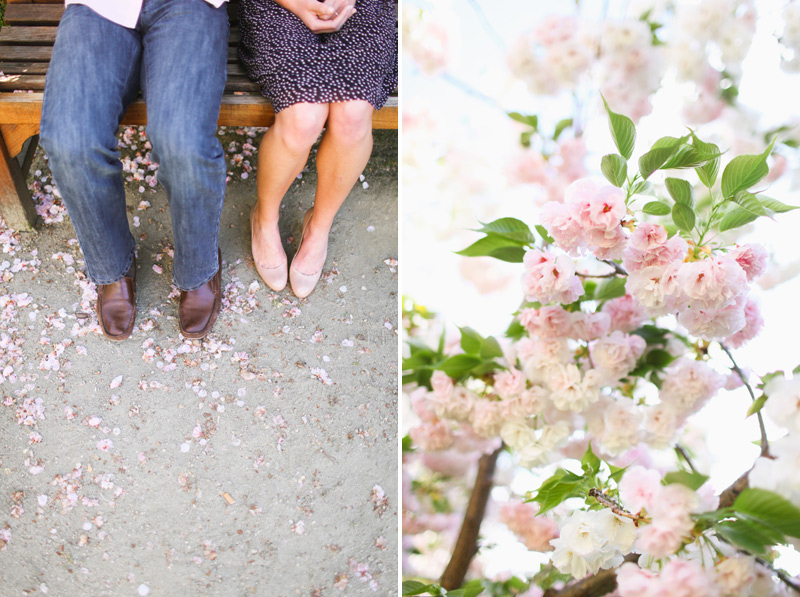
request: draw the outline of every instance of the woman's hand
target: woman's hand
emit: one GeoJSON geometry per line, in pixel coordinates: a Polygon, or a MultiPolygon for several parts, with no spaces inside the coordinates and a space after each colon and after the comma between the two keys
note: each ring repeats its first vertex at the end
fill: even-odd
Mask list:
{"type": "Polygon", "coordinates": [[[356,12],[355,6],[355,0],[326,0],[322,2],[315,0],[276,0],[280,5],[295,14],[313,33],[329,33],[339,31],[345,22],[356,12]]]}

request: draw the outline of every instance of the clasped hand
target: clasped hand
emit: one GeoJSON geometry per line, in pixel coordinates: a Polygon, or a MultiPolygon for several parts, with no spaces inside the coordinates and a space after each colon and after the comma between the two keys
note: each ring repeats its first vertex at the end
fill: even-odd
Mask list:
{"type": "Polygon", "coordinates": [[[355,6],[355,0],[325,0],[321,2],[317,0],[291,0],[281,4],[302,20],[305,25],[314,33],[329,33],[339,31],[345,22],[356,12],[355,6]]]}

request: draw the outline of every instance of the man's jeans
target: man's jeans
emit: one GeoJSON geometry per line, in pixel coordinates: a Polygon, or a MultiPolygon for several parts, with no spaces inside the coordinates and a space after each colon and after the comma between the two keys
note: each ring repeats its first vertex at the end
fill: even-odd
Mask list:
{"type": "Polygon", "coordinates": [[[41,143],[49,157],[50,167],[76,231],[84,256],[89,276],[96,284],[109,284],[119,280],[130,269],[136,245],[128,224],[122,173],[115,136],[126,109],[141,89],[147,106],[147,131],[160,169],[157,176],[168,192],[175,247],[173,278],[180,290],[194,290],[212,278],[218,268],[218,234],[225,191],[226,169],[224,154],[215,131],[225,83],[229,29],[226,4],[217,9],[203,0],[145,0],[137,27],[129,30],[102,17],[84,5],[69,4],[60,23],[45,88],[41,126],[41,143]]]}

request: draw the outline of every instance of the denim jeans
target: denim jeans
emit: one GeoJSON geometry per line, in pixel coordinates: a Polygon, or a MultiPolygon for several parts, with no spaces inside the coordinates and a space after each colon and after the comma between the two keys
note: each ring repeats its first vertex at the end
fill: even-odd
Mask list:
{"type": "Polygon", "coordinates": [[[122,173],[115,136],[126,109],[141,89],[147,106],[147,132],[153,147],[154,159],[160,164],[159,179],[168,193],[174,240],[173,279],[181,290],[194,290],[212,278],[218,269],[218,233],[225,192],[226,170],[224,154],[215,131],[225,84],[229,28],[226,5],[216,8],[203,0],[144,0],[139,22],[134,29],[125,28],[102,17],[82,4],[67,5],[59,27],[45,86],[40,141],[48,155],[50,167],[76,231],[84,255],[88,275],[96,284],[110,284],[120,279],[129,270],[136,246],[128,224],[122,173]]]}

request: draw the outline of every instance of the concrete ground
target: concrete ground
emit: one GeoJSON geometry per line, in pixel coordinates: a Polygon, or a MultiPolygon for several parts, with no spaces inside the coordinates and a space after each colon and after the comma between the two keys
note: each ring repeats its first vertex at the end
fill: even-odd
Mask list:
{"type": "MultiPolygon", "coordinates": [[[[376,148],[362,182],[351,192],[334,225],[323,279],[308,299],[298,300],[289,289],[274,294],[258,278],[249,251],[249,211],[255,197],[255,129],[221,130],[231,176],[221,225],[224,307],[212,334],[204,341],[182,340],[176,323],[177,293],[171,283],[171,235],[166,195],[160,184],[152,187],[148,145],[137,128],[121,130],[131,228],[138,240],[138,310],[136,331],[128,341],[113,344],[100,334],[94,313],[94,290],[83,274],[82,256],[42,156],[37,157],[29,180],[47,222],[36,235],[21,235],[0,227],[0,482],[0,594],[190,596],[395,595],[397,584],[397,301],[397,131],[376,131],[376,148]]],[[[313,153],[308,170],[290,189],[283,206],[281,230],[290,257],[296,249],[302,215],[314,199],[313,153]]]]}

